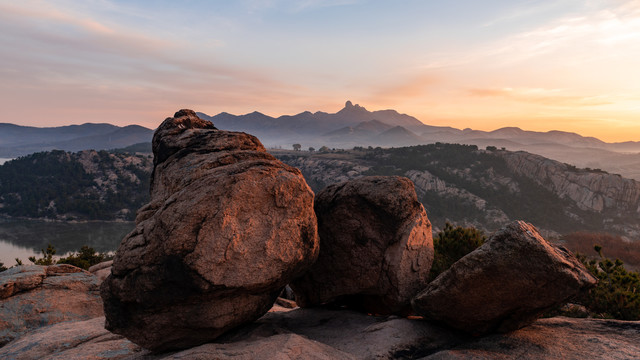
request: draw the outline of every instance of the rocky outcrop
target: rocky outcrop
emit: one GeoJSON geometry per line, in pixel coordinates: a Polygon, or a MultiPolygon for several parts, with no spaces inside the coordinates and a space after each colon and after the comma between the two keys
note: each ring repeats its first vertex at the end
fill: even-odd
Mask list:
{"type": "Polygon", "coordinates": [[[595,285],[597,281],[579,261],[565,249],[551,244],[542,238],[533,226],[521,221],[516,221],[492,235],[487,242],[455,263],[452,267],[433,280],[412,302],[417,313],[457,329],[476,335],[494,332],[508,332],[530,324],[546,310],[595,285]]]}
{"type": "Polygon", "coordinates": [[[139,210],[135,228],[122,242],[116,253],[111,274],[102,285],[107,329],[124,336],[143,347],[157,351],[189,347],[210,341],[230,329],[257,319],[269,309],[284,286],[308,268],[318,255],[317,223],[313,208],[313,194],[298,170],[282,163],[267,153],[257,138],[247,134],[216,130],[210,122],[199,119],[192,110],[181,110],[160,125],[153,138],[154,164],[151,187],[151,202],[139,210]]]}
{"type": "Polygon", "coordinates": [[[282,161],[301,170],[306,180],[314,191],[318,192],[330,185],[362,177],[371,168],[365,164],[336,156],[334,157],[329,154],[320,154],[321,158],[314,156],[304,156],[284,155],[278,156],[282,161]]]}
{"type": "Polygon", "coordinates": [[[160,360],[177,359],[378,359],[515,359],[547,359],[554,360],[577,359],[636,359],[640,351],[640,322],[591,319],[573,319],[560,317],[538,320],[528,327],[506,334],[495,334],[482,337],[469,337],[421,320],[412,320],[395,317],[374,317],[352,311],[315,308],[281,312],[270,312],[254,324],[240,328],[212,343],[173,353],[151,354],[118,335],[111,334],[102,327],[103,318],[57,324],[32,332],[0,349],[0,359],[57,359],[72,360],[96,359],[160,360]]]}
{"type": "MultiPolygon", "coordinates": [[[[453,202],[462,203],[466,203],[474,207],[485,214],[484,219],[484,224],[494,224],[505,225],[509,222],[509,218],[502,210],[488,207],[486,200],[464,189],[454,186],[435,176],[428,171],[409,170],[404,174],[415,184],[416,192],[421,199],[428,192],[434,192],[445,198],[453,202]]],[[[512,190],[517,192],[517,189],[512,190]]],[[[511,183],[508,184],[513,186],[511,183]]]]}
{"type": "Polygon", "coordinates": [[[65,321],[82,320],[102,316],[102,304],[99,294],[99,284],[96,278],[89,273],[71,265],[61,265],[43,266],[34,265],[30,266],[17,266],[0,273],[0,346],[30,330],[65,321]]]}
{"type": "Polygon", "coordinates": [[[305,275],[291,284],[299,304],[304,307],[318,305],[336,300],[347,304],[351,307],[374,313],[408,313],[410,309],[410,299],[426,286],[433,258],[433,246],[431,226],[423,206],[418,202],[413,185],[409,179],[400,177],[379,177],[362,178],[329,186],[316,196],[315,209],[318,220],[318,229],[321,241],[321,250],[317,261],[305,275]]]}
{"type": "Polygon", "coordinates": [[[568,198],[574,201],[580,209],[601,213],[608,210],[612,211],[633,212],[637,217],[640,212],[640,183],[634,180],[624,178],[618,175],[613,175],[603,172],[582,170],[541,156],[524,152],[497,152],[497,155],[502,157],[514,172],[528,177],[557,194],[563,198],[568,198]]]}

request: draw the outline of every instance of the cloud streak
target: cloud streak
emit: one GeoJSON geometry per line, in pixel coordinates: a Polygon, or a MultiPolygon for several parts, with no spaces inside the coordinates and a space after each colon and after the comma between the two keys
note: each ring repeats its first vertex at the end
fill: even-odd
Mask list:
{"type": "Polygon", "coordinates": [[[474,88],[468,90],[468,95],[476,97],[498,97],[523,102],[549,106],[558,106],[574,108],[575,107],[586,107],[608,105],[615,103],[616,96],[607,95],[587,96],[565,95],[563,89],[543,89],[539,88],[531,89],[523,89],[503,88],[499,89],[493,88],[474,88]]]}
{"type": "Polygon", "coordinates": [[[639,116],[640,78],[636,63],[640,55],[640,1],[562,1],[551,4],[516,0],[503,9],[492,1],[478,8],[477,3],[411,2],[400,4],[359,0],[245,0],[238,2],[213,1],[180,3],[168,2],[147,3],[116,0],[84,0],[16,1],[0,0],[0,96],[6,118],[45,125],[90,121],[111,121],[142,122],[151,127],[178,108],[189,107],[212,114],[219,112],[245,113],[257,110],[274,115],[289,114],[307,110],[336,111],[348,98],[369,108],[393,108],[417,116],[427,123],[486,129],[493,126],[514,125],[522,118],[550,119],[546,126],[552,128],[564,118],[579,131],[580,120],[631,119],[639,116]],[[507,122],[501,125],[491,119],[507,122]]]}

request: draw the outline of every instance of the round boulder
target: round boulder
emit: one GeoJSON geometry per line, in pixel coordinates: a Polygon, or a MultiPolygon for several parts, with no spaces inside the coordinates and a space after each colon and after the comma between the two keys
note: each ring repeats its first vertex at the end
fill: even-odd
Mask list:
{"type": "Polygon", "coordinates": [[[434,254],[431,227],[424,208],[417,198],[413,183],[407,178],[392,176],[371,176],[332,185],[326,188],[316,196],[315,210],[318,218],[318,228],[321,244],[318,260],[305,275],[292,283],[298,304],[305,307],[336,301],[359,310],[381,314],[397,313],[404,314],[410,312],[410,299],[426,286],[434,254]]]}

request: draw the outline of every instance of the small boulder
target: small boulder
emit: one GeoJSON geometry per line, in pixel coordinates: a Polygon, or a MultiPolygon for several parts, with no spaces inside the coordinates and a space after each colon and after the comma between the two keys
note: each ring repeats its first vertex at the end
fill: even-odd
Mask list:
{"type": "Polygon", "coordinates": [[[455,263],[427,286],[412,302],[416,312],[424,317],[444,323],[454,328],[476,335],[480,335],[493,332],[508,332],[530,324],[547,310],[564,302],[573,296],[594,286],[597,281],[581,263],[566,249],[553,245],[542,238],[535,227],[522,221],[516,221],[495,233],[487,242],[455,263]]]}
{"type": "Polygon", "coordinates": [[[96,277],[86,271],[70,265],[62,264],[47,266],[32,265],[28,266],[17,266],[0,273],[0,346],[5,344],[30,330],[64,321],[83,320],[102,316],[103,310],[99,292],[99,283],[96,277]]]}
{"type": "Polygon", "coordinates": [[[306,270],[316,259],[318,252],[317,222],[313,209],[313,194],[298,170],[282,163],[266,152],[259,140],[249,134],[216,130],[210,122],[200,119],[190,110],[181,110],[160,125],[153,136],[154,168],[152,176],[150,202],[138,211],[135,229],[125,237],[117,250],[110,275],[102,285],[107,328],[146,348],[156,351],[186,348],[210,341],[230,329],[257,319],[269,310],[283,287],[306,270]]]}
{"type": "Polygon", "coordinates": [[[410,312],[410,299],[426,286],[434,254],[431,225],[424,208],[418,200],[413,183],[409,179],[395,176],[371,176],[328,186],[316,196],[315,210],[318,218],[318,229],[321,242],[320,254],[317,261],[304,276],[294,281],[291,285],[296,295],[296,301],[302,308],[334,301],[341,302],[355,309],[381,314],[397,313],[404,314],[410,312]]]}
{"type": "Polygon", "coordinates": [[[100,283],[101,283],[110,275],[113,262],[113,260],[108,260],[89,267],[88,271],[93,274],[97,277],[100,283]]]}

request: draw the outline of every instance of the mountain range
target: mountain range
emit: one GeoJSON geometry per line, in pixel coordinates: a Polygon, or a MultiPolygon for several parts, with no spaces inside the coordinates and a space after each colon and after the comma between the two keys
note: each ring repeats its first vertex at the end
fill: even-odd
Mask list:
{"type": "Polygon", "coordinates": [[[58,127],[47,127],[41,128],[4,123],[0,123],[0,157],[7,158],[12,158],[38,152],[52,150],[78,151],[90,149],[103,150],[126,147],[138,143],[151,141],[153,130],[137,125],[132,125],[121,127],[109,124],[99,123],[101,124],[87,123],[80,125],[73,125],[58,127]]]}
{"type": "Polygon", "coordinates": [[[351,148],[356,146],[397,147],[440,142],[476,145],[483,148],[489,146],[516,151],[521,150],[537,154],[579,167],[599,169],[640,180],[640,142],[607,143],[594,137],[586,137],[572,132],[556,131],[540,132],[523,130],[516,127],[507,127],[491,131],[486,131],[439,126],[426,125],[414,117],[391,110],[369,111],[365,108],[347,100],[344,108],[334,114],[323,112],[306,112],[274,118],[258,112],[238,116],[224,113],[213,116],[198,112],[199,117],[210,120],[220,129],[244,131],[258,136],[267,147],[276,148],[290,148],[293,143],[303,144],[303,150],[308,147],[351,148]]]}
{"type": "MultiPolygon", "coordinates": [[[[575,133],[559,131],[538,132],[509,127],[487,131],[427,125],[414,117],[391,110],[370,111],[348,100],[343,109],[335,113],[305,111],[296,115],[287,115],[272,117],[256,111],[245,115],[235,115],[223,112],[214,116],[198,113],[201,118],[212,121],[217,128],[245,132],[255,135],[269,148],[291,148],[293,143],[302,144],[302,149],[323,147],[348,149],[358,146],[369,147],[398,147],[441,142],[476,145],[482,148],[493,146],[514,151],[522,150],[579,167],[598,169],[640,180],[640,142],[608,143],[593,137],[585,137],[575,133]]],[[[0,123],[0,157],[11,158],[36,152],[57,149],[69,151],[112,149],[150,141],[154,130],[135,125],[120,127],[108,124],[87,124],[45,128],[29,127],[0,123]]]]}

